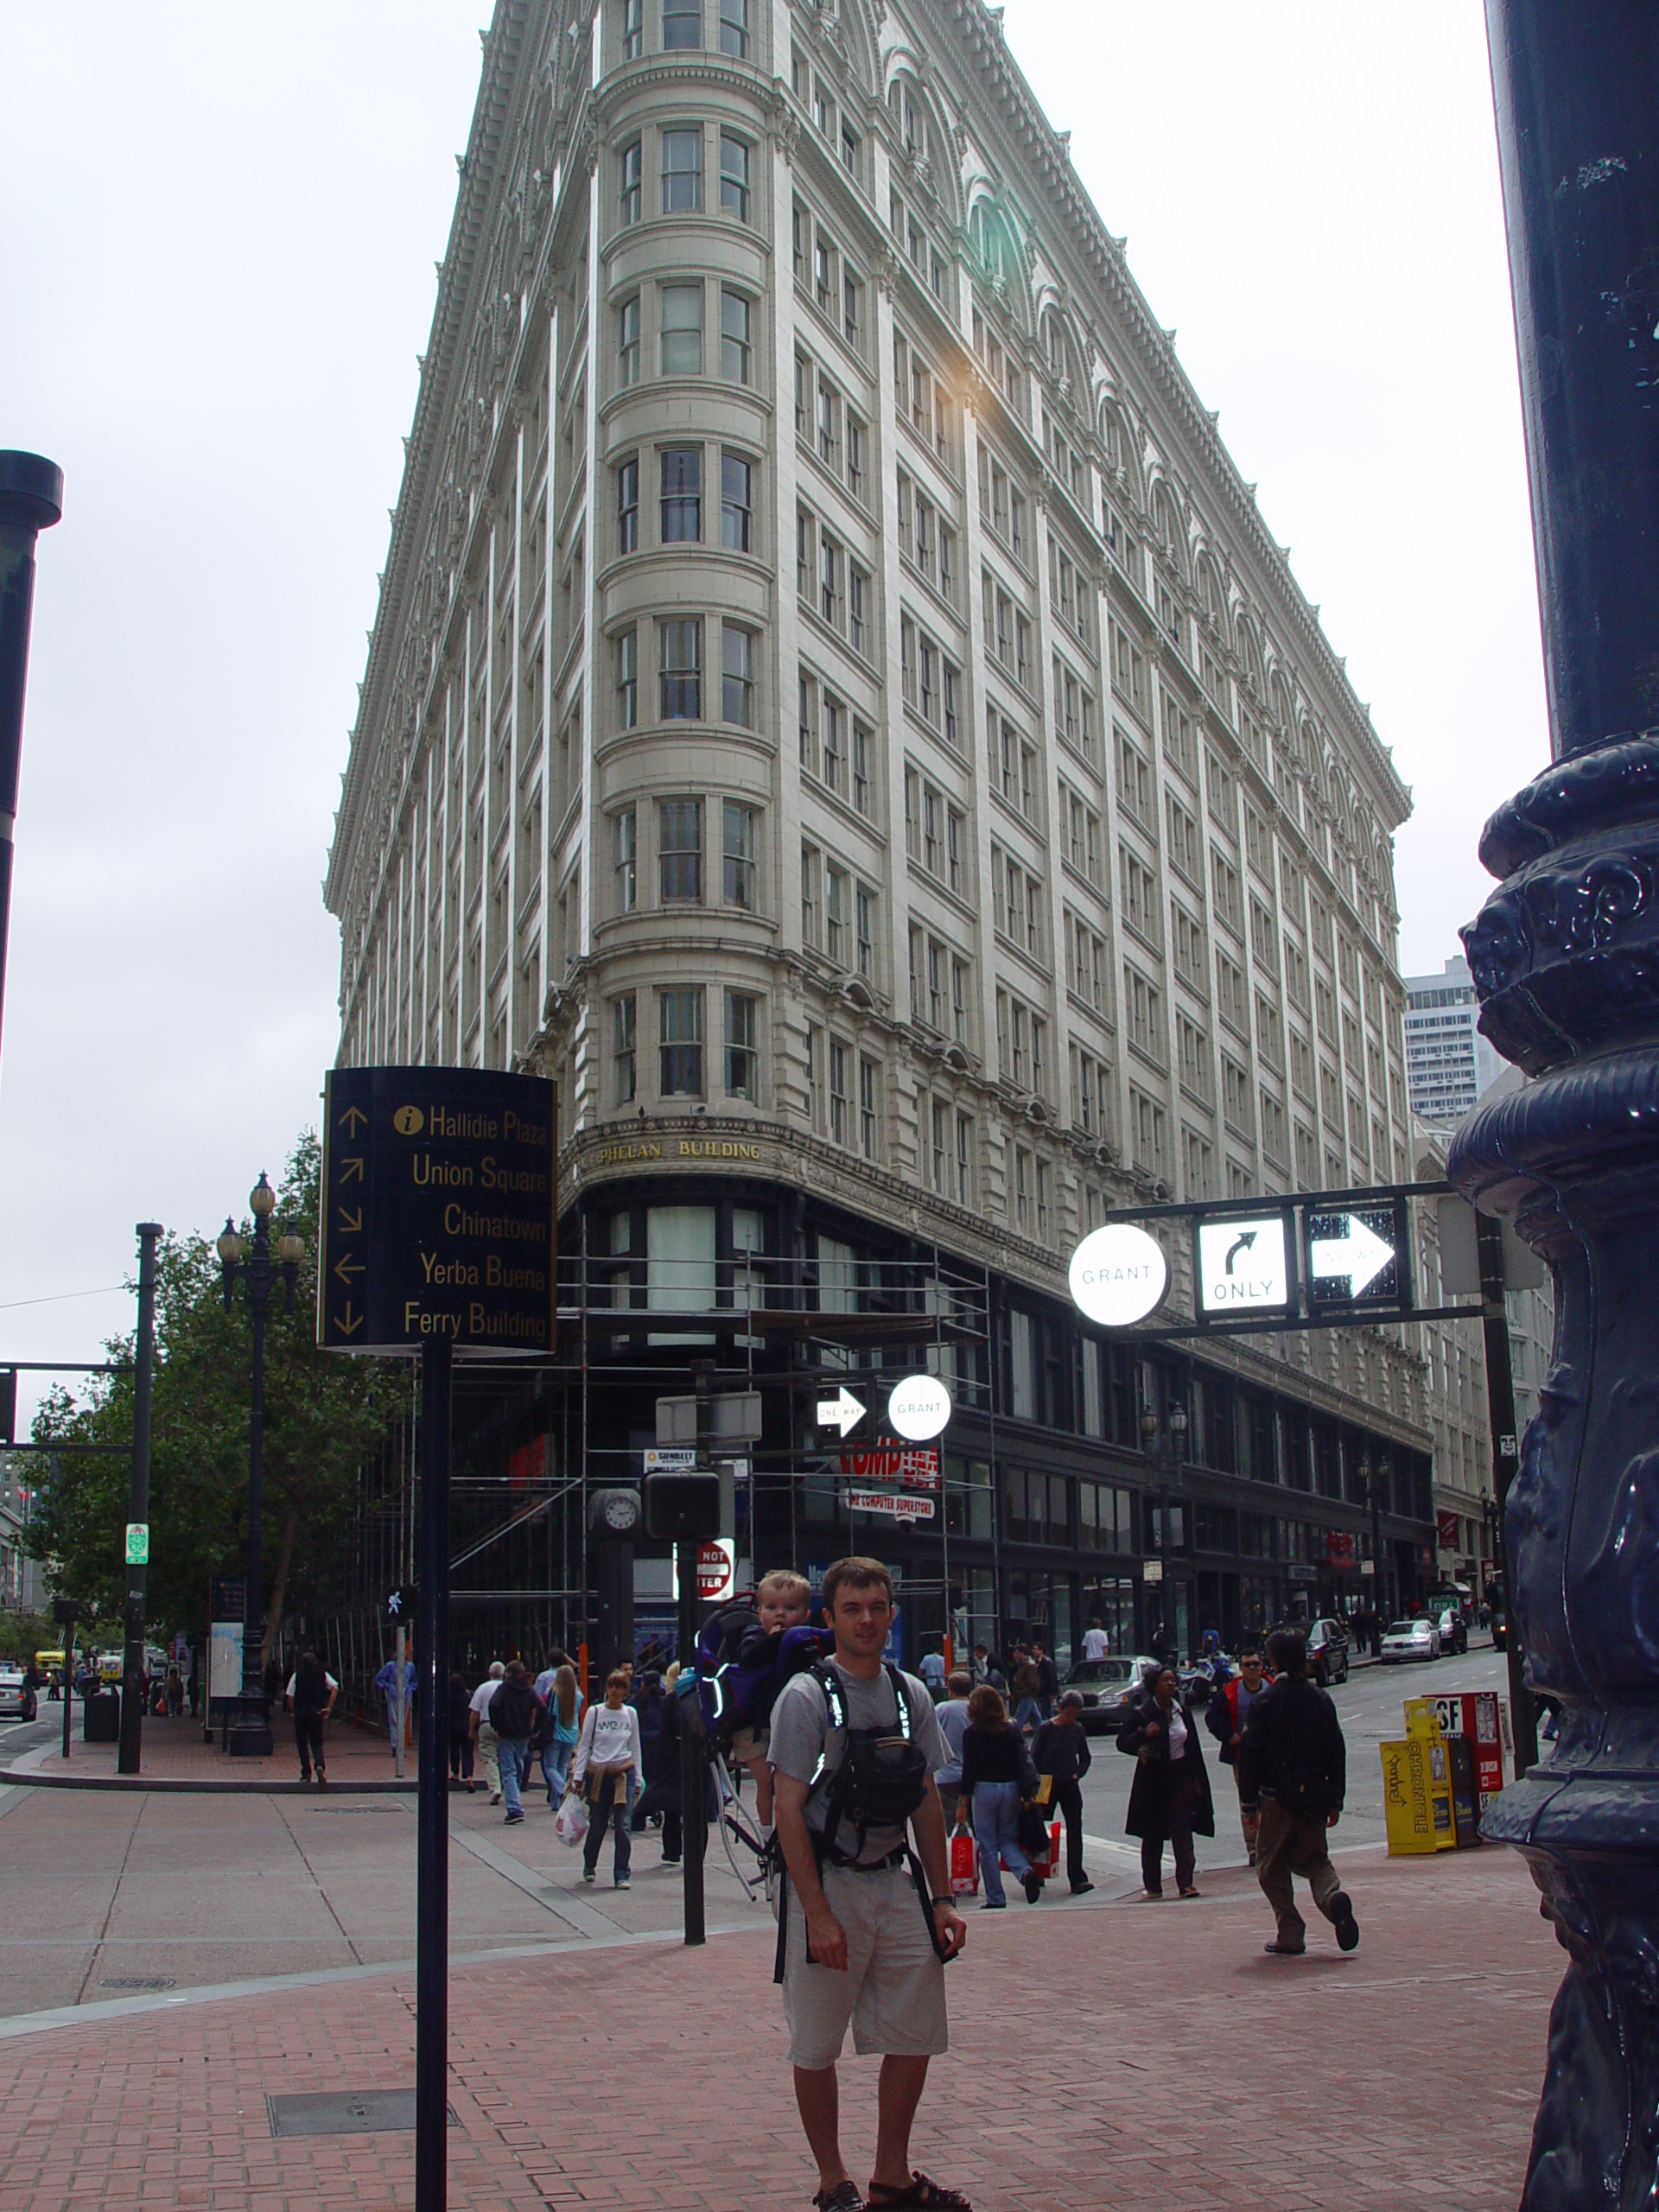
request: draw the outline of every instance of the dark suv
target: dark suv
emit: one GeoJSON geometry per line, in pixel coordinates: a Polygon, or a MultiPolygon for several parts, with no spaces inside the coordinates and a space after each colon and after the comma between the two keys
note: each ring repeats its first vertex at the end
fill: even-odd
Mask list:
{"type": "Polygon", "coordinates": [[[1345,1682],[1349,1675],[1349,1639],[1344,1625],[1332,1618],[1323,1617],[1306,1621],[1296,1620],[1281,1623],[1281,1629],[1303,1635],[1306,1643],[1308,1676],[1321,1688],[1329,1688],[1332,1682],[1345,1682]]]}

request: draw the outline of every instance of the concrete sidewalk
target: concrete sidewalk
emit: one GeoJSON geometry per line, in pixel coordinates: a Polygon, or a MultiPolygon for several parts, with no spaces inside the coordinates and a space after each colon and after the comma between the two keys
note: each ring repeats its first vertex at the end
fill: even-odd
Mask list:
{"type": "MultiPolygon", "coordinates": [[[[1385,2212],[1408,2202],[1496,2212],[1516,2201],[1542,2065],[1547,2010],[1563,1963],[1515,1856],[1489,1849],[1415,1862],[1357,1851],[1344,1869],[1363,1931],[1360,1950],[1343,1958],[1317,1920],[1305,1961],[1264,1957],[1269,1917],[1246,1869],[1206,1874],[1202,1901],[1149,1905],[1103,1895],[971,1917],[969,1953],[950,1971],[953,2050],[937,2064],[912,2146],[917,2163],[989,2212],[1207,2212],[1258,2205],[1280,2212],[1385,2212]]],[[[804,2212],[815,2184],[793,2113],[767,1921],[695,1950],[649,1935],[454,1965],[451,1989],[451,2205],[458,2212],[510,2212],[592,2204],[673,2212],[804,2212]]],[[[414,1974],[401,1970],[298,1983],[258,1996],[179,1998],[8,2039],[0,2096],[0,2204],[8,2211],[402,2212],[413,2202],[411,2133],[273,2138],[268,2095],[413,2086],[414,1974]]],[[[855,2173],[868,2175],[874,2065],[849,2060],[843,2070],[843,2138],[855,2173]]]]}
{"type": "MultiPolygon", "coordinates": [[[[105,1784],[121,1789],[219,1787],[243,1790],[302,1789],[292,1719],[281,1713],[272,1715],[273,1753],[267,1758],[232,1757],[219,1748],[219,1733],[205,1742],[202,1723],[187,1716],[144,1719],[141,1746],[141,1774],[136,1777],[117,1777],[118,1745],[85,1743],[82,1734],[82,1708],[77,1701],[73,1719],[70,1758],[65,1761],[58,1738],[18,1755],[0,1770],[0,1782],[25,1780],[81,1786],[105,1784]]],[[[414,1789],[418,1754],[411,1719],[404,1785],[395,1780],[393,1751],[385,1729],[365,1730],[338,1716],[327,1725],[325,1754],[329,1788],[414,1789]]],[[[41,1717],[53,1718],[53,1707],[41,1707],[41,1717]]]]}

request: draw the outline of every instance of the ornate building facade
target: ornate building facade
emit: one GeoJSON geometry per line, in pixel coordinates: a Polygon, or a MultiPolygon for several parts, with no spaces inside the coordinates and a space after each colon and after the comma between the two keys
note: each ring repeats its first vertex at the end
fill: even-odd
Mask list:
{"type": "MultiPolygon", "coordinates": [[[[1304,1595],[1357,1601],[1363,1456],[1391,1459],[1389,1572],[1403,1592],[1432,1546],[1425,1368],[1402,1332],[1238,1340],[1204,1353],[1098,1342],[1064,1297],[1069,1250],[1114,1205],[1405,1179],[1409,1150],[1391,842],[1409,798],[1228,453],[981,0],[498,0],[446,257],[326,883],[342,932],[341,1059],[526,1067],[558,1081],[565,1233],[588,1313],[601,1257],[608,1305],[708,1306],[709,1349],[750,1369],[771,1356],[720,1316],[766,1268],[809,1268],[819,1305],[880,1306],[880,1271],[938,1255],[985,1286],[981,1339],[936,1351],[961,1383],[939,1522],[957,1547],[943,1572],[918,1527],[889,1547],[913,1560],[917,1624],[1043,1622],[1064,1647],[1089,1611],[1141,1637],[1151,1471],[1140,1414],[1191,1408],[1178,1618],[1236,1631],[1304,1595]]],[[[751,1542],[820,1559],[853,1529],[783,1393],[762,1452],[790,1464],[753,1500],[751,1542]]],[[[642,1430],[619,1399],[582,1429],[616,1479],[642,1430]]],[[[593,1337],[582,1322],[583,1386],[613,1350],[651,1370],[645,1338],[593,1337]]]]}

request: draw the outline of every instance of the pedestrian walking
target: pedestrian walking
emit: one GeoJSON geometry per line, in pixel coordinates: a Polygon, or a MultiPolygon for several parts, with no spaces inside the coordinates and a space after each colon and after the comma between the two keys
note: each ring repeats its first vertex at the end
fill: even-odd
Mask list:
{"type": "Polygon", "coordinates": [[[599,1854],[607,1827],[613,1828],[613,1886],[620,1891],[631,1888],[631,1824],[634,1796],[642,1766],[642,1746],[638,1711],[626,1703],[630,1676],[620,1668],[607,1676],[604,1705],[590,1707],[583,1721],[570,1765],[568,1788],[584,1793],[591,1815],[583,1846],[583,1884],[594,1884],[599,1854]]]}
{"type": "Polygon", "coordinates": [[[949,1676],[946,1686],[950,1695],[937,1707],[937,1717],[949,1756],[946,1763],[934,1775],[948,1833],[956,1822],[962,1777],[962,1744],[969,1719],[969,1702],[974,1685],[970,1675],[958,1670],[949,1676]]]}
{"type": "Polygon", "coordinates": [[[1259,1808],[1256,1801],[1245,1796],[1243,1771],[1238,1763],[1243,1730],[1255,1700],[1271,1680],[1260,1651],[1246,1648],[1238,1654],[1238,1672],[1217,1688],[1205,1712],[1205,1726],[1222,1745],[1220,1755],[1223,1764],[1232,1766],[1238,1792],[1241,1827],[1250,1866],[1257,1864],[1259,1808]]]}
{"type": "Polygon", "coordinates": [[[504,1803],[496,1733],[488,1716],[488,1707],[506,1671],[504,1662],[492,1662],[486,1679],[476,1688],[470,1701],[471,1731],[476,1748],[477,1764],[489,1793],[488,1802],[493,1806],[504,1803]]]}
{"type": "Polygon", "coordinates": [[[536,1734],[540,1707],[522,1663],[515,1659],[505,1665],[505,1675],[491,1696],[486,1716],[495,1736],[499,1787],[505,1803],[504,1824],[518,1824],[524,1819],[520,1792],[529,1773],[532,1739],[536,1734]]]}
{"type": "Polygon", "coordinates": [[[1032,1746],[1032,1761],[1040,1784],[1044,1777],[1050,1778],[1049,1805],[1058,1809],[1065,1821],[1067,1872],[1071,1895],[1088,1893],[1094,1886],[1085,1873],[1084,1860],[1083,1802],[1080,1783],[1092,1764],[1092,1755],[1080,1719],[1084,1706],[1081,1692],[1070,1689],[1060,1695],[1055,1718],[1040,1726],[1032,1746]]]}
{"type": "Polygon", "coordinates": [[[966,2197],[909,2167],[909,2135],[931,2058],[949,2047],[943,1963],[961,1949],[968,1931],[950,1897],[945,1830],[932,1774],[946,1759],[936,1711],[920,1680],[882,1662],[894,1614],[892,1575],[880,1561],[855,1555],[834,1562],[823,1574],[821,1605],[836,1643],[831,1657],[791,1678],[774,1701],[771,1723],[777,1834],[788,1878],[780,1888],[779,1961],[798,2109],[819,2175],[818,2212],[887,2212],[887,2207],[929,2206],[936,2212],[972,2212],[966,2197]],[[860,2056],[880,2055],[874,2176],[862,2192],[850,2177],[839,2146],[837,2063],[849,2023],[860,2056]]]}
{"type": "Polygon", "coordinates": [[[1251,1705],[1240,1749],[1241,1794],[1253,1794],[1260,1802],[1257,1879],[1275,1915],[1276,1936],[1263,1948],[1273,1955],[1300,1955],[1306,1948],[1306,1925],[1295,1904],[1293,1877],[1300,1873],[1308,1881],[1316,1908],[1332,1923],[1339,1949],[1349,1953],[1357,1947],[1360,1934],[1351,1904],[1328,1855],[1327,1832],[1338,1823],[1345,1795],[1345,1747],[1334,1702],[1306,1677],[1306,1641],[1295,1630],[1277,1630],[1268,1638],[1268,1656],[1277,1678],[1251,1705]]]}
{"type": "Polygon", "coordinates": [[[448,1689],[448,1733],[449,1771],[452,1783],[461,1781],[469,1794],[474,1790],[475,1746],[472,1732],[471,1694],[465,1678],[458,1670],[450,1673],[448,1689]]]}
{"type": "Polygon", "coordinates": [[[285,1700],[293,1718],[302,1783],[311,1783],[314,1769],[317,1786],[326,1785],[325,1726],[338,1695],[339,1685],[310,1649],[301,1652],[295,1671],[286,1684],[285,1700]]]}
{"type": "Polygon", "coordinates": [[[1013,1671],[1007,1698],[1014,1707],[1014,1724],[1029,1737],[1041,1722],[1040,1699],[1041,1678],[1037,1666],[1024,1646],[1016,1646],[1012,1657],[1013,1671]]]}
{"type": "Polygon", "coordinates": [[[1083,1643],[1083,1656],[1085,1661],[1094,1661],[1103,1659],[1109,1656],[1109,1637],[1097,1618],[1091,1618],[1084,1633],[1083,1643]]]}
{"type": "Polygon", "coordinates": [[[550,1811],[556,1811],[564,1792],[571,1758],[577,1738],[583,1701],[574,1668],[563,1658],[553,1671],[548,1694],[542,1694],[549,1714],[549,1726],[543,1742],[542,1765],[550,1811]]]}
{"type": "Polygon", "coordinates": [[[1174,1669],[1153,1663],[1143,1669],[1142,1685],[1131,1701],[1129,1719],[1116,1739],[1119,1751],[1137,1758],[1126,1820],[1126,1833],[1141,1840],[1144,1897],[1154,1901],[1162,1897],[1162,1852],[1166,1840],[1173,1846],[1177,1884],[1181,1898],[1197,1898],[1194,1836],[1214,1836],[1213,1803],[1197,1730],[1189,1726],[1174,1669]]]}
{"type": "Polygon", "coordinates": [[[942,1650],[930,1649],[923,1654],[918,1663],[918,1673],[937,1704],[944,1695],[946,1681],[946,1669],[942,1650]]]}
{"type": "MultiPolygon", "coordinates": [[[[373,1686],[385,1696],[389,1742],[395,1753],[399,1745],[399,1717],[397,1708],[397,1669],[395,1656],[385,1663],[376,1675],[373,1686]]],[[[416,1663],[411,1657],[406,1657],[404,1663],[404,1723],[406,1727],[415,1708],[417,1681],[416,1663]]]]}
{"type": "Polygon", "coordinates": [[[1035,1641],[1032,1649],[1032,1662],[1037,1670],[1039,1718],[1045,1722],[1052,1716],[1059,1687],[1057,1666],[1042,1642],[1035,1641]]]}
{"type": "Polygon", "coordinates": [[[985,1683],[970,1694],[962,1745],[961,1779],[956,1824],[971,1827],[978,1849],[985,1891],[981,1910],[1004,1910],[1007,1902],[1001,1874],[1005,1868],[1019,1878],[1029,1904],[1039,1901],[1042,1885],[1020,1842],[1019,1821],[1020,1803],[1035,1794],[1036,1778],[1021,1732],[1009,1720],[1001,1694],[985,1683]]]}

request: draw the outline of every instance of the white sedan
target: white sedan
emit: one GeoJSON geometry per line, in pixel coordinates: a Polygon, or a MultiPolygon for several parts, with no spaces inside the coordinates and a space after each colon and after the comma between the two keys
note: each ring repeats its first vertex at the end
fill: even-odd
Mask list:
{"type": "Polygon", "coordinates": [[[37,1704],[35,1689],[27,1684],[24,1668],[8,1662],[0,1662],[0,1718],[12,1718],[26,1722],[32,1721],[36,1716],[37,1704]]]}
{"type": "Polygon", "coordinates": [[[1425,1615],[1392,1624],[1381,1640],[1380,1656],[1384,1663],[1417,1660],[1436,1660],[1441,1654],[1440,1633],[1433,1620],[1425,1615]]]}

